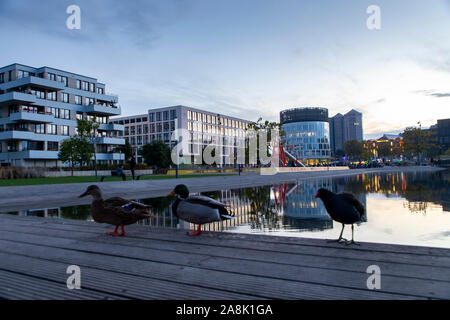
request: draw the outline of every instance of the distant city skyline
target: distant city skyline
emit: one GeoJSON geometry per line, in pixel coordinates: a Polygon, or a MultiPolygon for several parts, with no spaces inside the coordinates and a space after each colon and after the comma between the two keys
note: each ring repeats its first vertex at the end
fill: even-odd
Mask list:
{"type": "Polygon", "coordinates": [[[222,1],[180,0],[123,2],[118,0],[78,1],[55,0],[31,1],[1,0],[0,5],[0,32],[2,36],[1,65],[16,63],[34,66],[51,66],[64,70],[74,70],[108,84],[110,91],[119,95],[123,116],[146,113],[147,109],[175,105],[185,105],[255,121],[259,116],[272,121],[279,121],[279,111],[293,107],[326,106],[332,116],[355,109],[363,113],[364,139],[381,137],[385,133],[396,134],[420,121],[423,127],[434,125],[438,119],[449,118],[450,90],[450,0],[416,1],[368,1],[362,0],[322,1],[222,1]],[[81,7],[81,30],[70,30],[66,27],[67,7],[73,4],[81,7]],[[381,8],[381,30],[370,30],[366,27],[367,7],[374,4],[381,8]]]}

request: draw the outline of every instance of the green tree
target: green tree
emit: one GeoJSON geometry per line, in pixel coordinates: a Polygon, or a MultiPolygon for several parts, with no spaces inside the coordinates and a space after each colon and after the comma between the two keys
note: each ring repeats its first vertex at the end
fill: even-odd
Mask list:
{"type": "MultiPolygon", "coordinates": [[[[261,145],[260,141],[259,132],[263,130],[267,132],[267,139],[266,154],[268,155],[270,154],[269,150],[270,144],[272,141],[272,130],[277,130],[280,137],[284,136],[284,132],[280,123],[275,122],[271,122],[267,120],[264,122],[262,118],[258,118],[257,122],[251,123],[248,126],[247,139],[254,138],[256,135],[257,143],[257,164],[260,164],[260,149],[261,145]]],[[[249,152],[249,148],[245,149],[246,164],[250,162],[249,152]]]]}
{"type": "Polygon", "coordinates": [[[73,169],[75,164],[79,165],[81,169],[85,163],[90,163],[93,153],[93,147],[87,138],[83,138],[78,136],[74,136],[65,140],[61,144],[60,151],[58,155],[59,160],[65,163],[69,162],[71,166],[72,172],[73,176],[73,169]]]}
{"type": "Polygon", "coordinates": [[[125,158],[125,159],[129,159],[133,154],[133,150],[131,145],[128,140],[126,140],[124,145],[121,145],[115,148],[115,151],[120,153],[124,154],[125,158]]]}
{"type": "Polygon", "coordinates": [[[390,142],[379,142],[377,145],[377,147],[378,157],[385,158],[391,157],[392,155],[391,146],[390,142]]]}
{"type": "Polygon", "coordinates": [[[170,149],[164,142],[155,140],[150,143],[143,146],[142,151],[142,155],[146,164],[150,166],[153,166],[157,168],[167,168],[172,164],[171,158],[171,154],[170,149]]]}
{"type": "Polygon", "coordinates": [[[345,142],[344,147],[344,151],[347,156],[354,159],[358,159],[361,157],[363,150],[363,144],[355,139],[352,140],[349,140],[345,142]]]}
{"type": "Polygon", "coordinates": [[[437,147],[435,134],[429,130],[422,130],[421,128],[411,127],[407,127],[401,135],[403,139],[405,153],[417,156],[420,164],[421,160],[421,155],[432,149],[437,147]]]}

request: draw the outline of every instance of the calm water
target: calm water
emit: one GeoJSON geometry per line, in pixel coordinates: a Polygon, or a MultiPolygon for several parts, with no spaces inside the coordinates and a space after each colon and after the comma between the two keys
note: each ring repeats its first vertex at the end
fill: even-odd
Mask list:
{"type": "MultiPolygon", "coordinates": [[[[450,248],[450,170],[434,173],[404,173],[368,174],[342,178],[329,178],[305,181],[298,184],[287,184],[241,189],[233,189],[201,193],[229,204],[236,217],[234,220],[204,226],[205,230],[240,232],[329,239],[337,238],[341,228],[341,224],[331,221],[321,201],[313,199],[316,191],[322,187],[338,192],[346,191],[351,192],[367,207],[365,220],[355,227],[355,241],[361,241],[443,247],[450,248]]],[[[157,218],[141,222],[146,225],[172,228],[193,228],[190,225],[172,216],[170,208],[171,199],[165,198],[140,199],[139,201],[152,205],[157,218]]],[[[83,206],[51,208],[14,212],[9,214],[40,216],[51,218],[64,218],[90,220],[89,205],[83,206]]],[[[351,228],[347,226],[343,237],[351,238],[351,228]]]]}

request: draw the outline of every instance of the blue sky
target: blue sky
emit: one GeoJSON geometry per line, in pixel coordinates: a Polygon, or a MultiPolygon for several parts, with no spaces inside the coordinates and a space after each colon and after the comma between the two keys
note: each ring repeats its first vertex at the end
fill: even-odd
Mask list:
{"type": "Polygon", "coordinates": [[[420,121],[426,127],[450,116],[450,0],[417,1],[383,0],[302,1],[298,0],[180,0],[134,1],[102,0],[89,1],[61,0],[0,0],[1,66],[16,62],[37,67],[46,65],[95,77],[107,84],[107,91],[118,94],[124,115],[145,113],[149,108],[182,104],[253,120],[259,117],[279,121],[279,110],[292,107],[311,106],[326,106],[332,115],[354,108],[363,112],[365,137],[376,137],[384,132],[395,132],[420,121]],[[66,29],[66,8],[73,3],[81,8],[81,30],[66,29]],[[374,4],[381,8],[381,30],[368,30],[366,26],[366,8],[374,4]]]}

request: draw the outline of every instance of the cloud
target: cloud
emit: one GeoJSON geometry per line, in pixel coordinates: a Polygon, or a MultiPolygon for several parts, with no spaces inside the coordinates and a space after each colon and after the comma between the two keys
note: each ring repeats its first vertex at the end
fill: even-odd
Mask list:
{"type": "Polygon", "coordinates": [[[433,97],[439,98],[443,98],[450,97],[450,92],[443,92],[445,93],[439,92],[435,92],[432,90],[415,90],[417,91],[413,91],[413,93],[420,94],[433,97]]]}
{"type": "Polygon", "coordinates": [[[16,1],[10,0],[1,0],[0,5],[0,27],[11,29],[22,29],[26,31],[33,31],[52,36],[56,36],[71,41],[77,41],[92,44],[105,44],[110,45],[116,43],[122,45],[128,43],[140,49],[149,49],[161,36],[161,30],[177,21],[186,13],[188,6],[186,0],[135,0],[131,1],[111,0],[100,0],[96,1],[80,0],[76,1],[58,0],[39,1],[29,0],[16,1]],[[81,10],[81,30],[70,30],[66,28],[66,21],[69,16],[66,12],[67,7],[72,4],[77,4],[81,10]]]}

